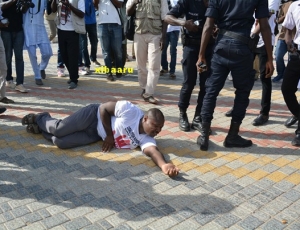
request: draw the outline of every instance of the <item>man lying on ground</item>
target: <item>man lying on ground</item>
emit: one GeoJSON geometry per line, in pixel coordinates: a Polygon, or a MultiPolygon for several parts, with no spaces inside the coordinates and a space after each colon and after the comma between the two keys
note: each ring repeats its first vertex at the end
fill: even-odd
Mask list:
{"type": "Polygon", "coordinates": [[[36,114],[29,114],[23,117],[22,121],[22,125],[26,125],[27,132],[36,134],[41,133],[48,140],[58,147],[64,149],[76,147],[93,143],[103,139],[102,152],[109,152],[113,147],[120,148],[128,148],[133,149],[140,146],[143,153],[151,158],[161,169],[168,176],[176,176],[180,170],[172,164],[166,162],[162,154],[158,149],[154,138],[161,130],[165,121],[163,113],[159,109],[153,108],[149,110],[144,114],[142,110],[128,101],[119,101],[117,102],[109,102],[101,104],[92,104],[80,109],[76,112],[62,120],[58,119],[52,118],[48,112],[36,114]]]}

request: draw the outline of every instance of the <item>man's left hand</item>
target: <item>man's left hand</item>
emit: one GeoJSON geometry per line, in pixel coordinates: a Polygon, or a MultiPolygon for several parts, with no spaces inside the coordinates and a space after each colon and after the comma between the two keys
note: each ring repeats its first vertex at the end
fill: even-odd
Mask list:
{"type": "Polygon", "coordinates": [[[114,148],[115,145],[114,138],[113,136],[108,136],[104,139],[106,140],[103,140],[102,151],[104,152],[108,152],[113,148],[114,148]]]}
{"type": "Polygon", "coordinates": [[[170,163],[167,163],[163,165],[162,164],[161,168],[164,174],[169,175],[167,176],[173,177],[177,176],[179,172],[179,168],[178,168],[174,165],[170,163]]]}

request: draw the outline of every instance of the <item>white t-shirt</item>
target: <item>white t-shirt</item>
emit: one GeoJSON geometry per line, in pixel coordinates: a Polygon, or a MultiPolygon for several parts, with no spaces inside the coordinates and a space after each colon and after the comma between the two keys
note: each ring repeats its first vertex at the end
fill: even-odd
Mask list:
{"type": "MultiPolygon", "coordinates": [[[[100,0],[99,2],[99,6],[98,10],[99,14],[97,22],[98,24],[111,23],[117,23],[121,26],[121,22],[120,17],[117,11],[117,10],[120,12],[119,8],[117,9],[116,8],[111,1],[112,0],[100,0]]],[[[123,0],[118,0],[119,2],[123,2],[123,0]]]]}
{"type": "MultiPolygon", "coordinates": [[[[61,11],[60,20],[60,24],[58,25],[57,26],[58,29],[66,31],[74,31],[74,29],[71,18],[71,11],[70,9],[65,7],[66,6],[62,4],[61,11]]],[[[79,0],[78,3],[78,9],[83,12],[85,12],[85,1],[83,0],[79,0]]],[[[73,4],[73,0],[69,0],[69,3],[72,4],[73,4]]],[[[61,4],[60,2],[59,4],[61,4]]]]}
{"type": "MultiPolygon", "coordinates": [[[[288,29],[291,30],[296,26],[296,33],[294,38],[294,42],[299,46],[300,44],[300,2],[298,1],[296,1],[291,4],[289,8],[284,21],[282,25],[283,26],[288,29]]],[[[299,50],[300,47],[298,47],[299,50]]]]}
{"type": "MultiPolygon", "coordinates": [[[[144,116],[143,112],[138,107],[127,101],[117,101],[115,108],[115,116],[111,116],[111,121],[112,129],[115,141],[116,148],[133,149],[139,146],[141,147],[142,151],[147,147],[152,146],[156,146],[156,142],[153,137],[147,136],[149,135],[139,133],[139,123],[140,119],[144,116]]],[[[107,136],[100,117],[100,111],[99,109],[97,114],[98,120],[98,124],[97,128],[99,136],[104,140],[107,136]]]]}

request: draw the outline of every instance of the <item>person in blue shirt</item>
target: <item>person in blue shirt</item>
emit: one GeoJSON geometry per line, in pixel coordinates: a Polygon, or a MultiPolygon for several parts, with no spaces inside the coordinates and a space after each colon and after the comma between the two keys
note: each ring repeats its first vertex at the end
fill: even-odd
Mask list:
{"type": "Polygon", "coordinates": [[[241,0],[210,0],[206,14],[207,18],[203,30],[198,62],[197,66],[199,73],[207,70],[201,67],[206,64],[205,51],[216,23],[219,30],[211,62],[211,74],[205,83],[206,91],[201,112],[202,124],[201,134],[198,138],[196,143],[200,145],[200,149],[206,151],[209,144],[209,134],[217,97],[223,87],[229,72],[232,72],[233,85],[236,89],[231,123],[229,131],[224,142],[224,147],[248,147],[252,145],[252,141],[243,138],[238,134],[241,123],[244,118],[249,101],[249,95],[254,84],[253,65],[253,54],[251,48],[256,47],[256,43],[250,47],[249,43],[253,41],[250,37],[250,33],[254,20],[253,14],[257,20],[258,19],[267,54],[266,71],[266,78],[271,77],[274,70],[272,53],[271,30],[268,21],[269,13],[268,4],[268,0],[251,0],[247,1],[241,0]]]}

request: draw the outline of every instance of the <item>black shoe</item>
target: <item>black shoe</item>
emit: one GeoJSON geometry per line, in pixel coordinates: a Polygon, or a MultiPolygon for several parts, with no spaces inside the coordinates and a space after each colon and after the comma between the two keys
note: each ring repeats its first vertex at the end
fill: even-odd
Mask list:
{"type": "Polygon", "coordinates": [[[144,100],[143,94],[145,94],[145,89],[143,89],[141,95],[141,96],[144,100]]]}
{"type": "Polygon", "coordinates": [[[41,79],[35,79],[36,86],[37,85],[43,85],[43,83],[41,79]]]}
{"type": "Polygon", "coordinates": [[[240,135],[227,135],[227,137],[225,139],[224,144],[223,142],[224,147],[230,148],[234,147],[243,148],[252,146],[252,142],[253,141],[242,138],[240,135]]]}
{"type": "Polygon", "coordinates": [[[66,82],[69,84],[73,81],[70,79],[66,82]]]}
{"type": "Polygon", "coordinates": [[[0,107],[0,114],[4,113],[6,110],[6,108],[4,107],[0,107]]]}
{"type": "Polygon", "coordinates": [[[40,70],[41,75],[42,79],[45,79],[46,77],[45,70],[40,70]]]}
{"type": "Polygon", "coordinates": [[[179,121],[179,129],[186,132],[189,131],[190,131],[190,126],[187,115],[185,111],[181,110],[180,112],[179,121]]]}
{"type": "Polygon", "coordinates": [[[300,146],[300,134],[296,134],[296,136],[293,140],[291,144],[294,146],[300,146]]]}
{"type": "Polygon", "coordinates": [[[210,127],[211,123],[209,123],[203,122],[202,125],[201,134],[202,135],[198,136],[197,141],[197,145],[199,145],[200,149],[200,150],[205,151],[209,150],[208,149],[209,143],[209,137],[210,127]]]}
{"type": "Polygon", "coordinates": [[[232,117],[232,113],[233,109],[231,109],[225,113],[225,116],[228,117],[232,117]]]}
{"type": "Polygon", "coordinates": [[[269,116],[261,114],[256,118],[255,118],[253,122],[252,121],[252,125],[256,126],[260,126],[264,124],[268,121],[269,117],[269,116]]]}
{"type": "Polygon", "coordinates": [[[77,84],[73,82],[69,82],[71,83],[69,84],[68,89],[75,89],[77,86],[77,84]]]}
{"type": "Polygon", "coordinates": [[[119,78],[121,78],[123,76],[122,73],[116,73],[116,77],[119,78]]]}
{"type": "Polygon", "coordinates": [[[298,120],[298,118],[294,116],[290,116],[292,117],[288,118],[284,124],[286,127],[289,127],[295,124],[298,120]]]}

